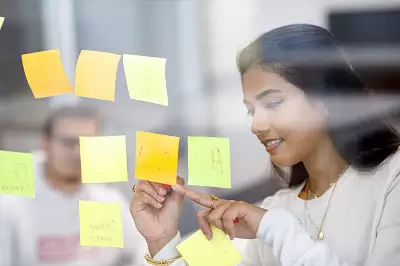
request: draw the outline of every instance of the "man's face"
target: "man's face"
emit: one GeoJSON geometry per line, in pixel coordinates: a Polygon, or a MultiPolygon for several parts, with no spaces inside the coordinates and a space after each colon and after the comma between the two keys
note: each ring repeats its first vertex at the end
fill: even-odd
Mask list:
{"type": "Polygon", "coordinates": [[[54,123],[51,136],[44,138],[43,143],[44,152],[46,152],[48,165],[54,173],[60,177],[68,179],[81,179],[80,155],[79,138],[81,136],[96,136],[98,133],[98,123],[95,119],[81,118],[62,118],[54,123]]]}

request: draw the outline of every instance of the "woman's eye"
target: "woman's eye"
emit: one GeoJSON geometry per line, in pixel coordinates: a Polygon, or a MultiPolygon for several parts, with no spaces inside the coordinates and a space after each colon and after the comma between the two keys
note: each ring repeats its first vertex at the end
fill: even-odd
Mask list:
{"type": "Polygon", "coordinates": [[[280,100],[278,101],[272,101],[264,104],[265,108],[270,109],[272,109],[278,107],[283,101],[284,100],[280,100]]]}

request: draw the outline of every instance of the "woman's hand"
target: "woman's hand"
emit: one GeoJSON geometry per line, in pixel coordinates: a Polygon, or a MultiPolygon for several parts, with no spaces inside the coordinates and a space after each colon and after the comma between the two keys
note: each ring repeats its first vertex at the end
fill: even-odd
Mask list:
{"type": "MultiPolygon", "coordinates": [[[[130,206],[130,211],[138,230],[143,236],[147,242],[150,254],[152,257],[156,254],[169,242],[177,235],[178,229],[178,223],[181,212],[184,197],[173,191],[172,193],[168,194],[167,191],[162,184],[141,180],[135,187],[134,197],[130,206]]],[[[177,179],[177,184],[184,185],[184,180],[179,176],[177,179]]]]}
{"type": "Polygon", "coordinates": [[[204,194],[188,189],[181,185],[175,185],[173,190],[183,196],[192,200],[200,205],[209,208],[198,212],[197,216],[197,220],[200,228],[208,239],[210,240],[212,236],[212,232],[210,226],[212,224],[225,232],[233,239],[234,237],[248,239],[256,238],[257,231],[262,218],[266,212],[266,210],[245,202],[230,201],[219,199],[213,201],[210,195],[204,194]]]}

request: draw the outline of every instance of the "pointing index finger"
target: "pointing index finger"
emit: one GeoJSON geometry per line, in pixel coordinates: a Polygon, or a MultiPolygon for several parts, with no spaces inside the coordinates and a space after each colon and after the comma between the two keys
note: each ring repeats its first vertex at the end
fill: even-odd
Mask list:
{"type": "Polygon", "coordinates": [[[174,186],[173,185],[172,189],[179,194],[183,195],[184,197],[189,199],[204,207],[210,208],[214,207],[215,209],[218,205],[218,201],[214,200],[214,204],[213,201],[210,195],[209,195],[192,190],[181,185],[178,184],[174,186]]]}

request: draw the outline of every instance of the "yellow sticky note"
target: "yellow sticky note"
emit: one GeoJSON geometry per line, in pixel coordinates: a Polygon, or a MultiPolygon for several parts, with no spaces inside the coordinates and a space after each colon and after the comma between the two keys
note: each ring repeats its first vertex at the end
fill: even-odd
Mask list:
{"type": "Polygon", "coordinates": [[[0,194],[4,194],[27,197],[31,198],[35,198],[34,174],[33,163],[33,154],[4,151],[0,151],[0,194]]]}
{"type": "Polygon", "coordinates": [[[190,185],[214,187],[231,188],[230,150],[229,138],[203,137],[188,137],[188,184],[190,185]]]}
{"type": "Polygon", "coordinates": [[[5,19],[4,17],[0,17],[0,31],[1,29],[5,19]]]}
{"type": "Polygon", "coordinates": [[[79,203],[80,231],[80,242],[81,246],[95,246],[116,247],[123,248],[123,232],[121,214],[120,205],[115,203],[109,203],[85,201],[80,200],[79,203]]]}
{"type": "Polygon", "coordinates": [[[164,184],[168,184],[172,185],[176,184],[178,159],[179,137],[137,131],[136,134],[136,158],[135,177],[138,179],[146,180],[164,184]]]}
{"type": "Polygon", "coordinates": [[[200,229],[176,247],[189,266],[233,266],[240,262],[242,258],[238,250],[234,246],[230,239],[226,236],[224,232],[213,226],[212,227],[213,236],[210,242],[204,235],[200,229]]]}
{"type": "Polygon", "coordinates": [[[40,98],[49,97],[72,92],[72,87],[64,70],[59,49],[44,51],[22,55],[22,62],[26,78],[29,85],[35,98],[40,98]]]}
{"type": "Polygon", "coordinates": [[[114,182],[127,181],[128,179],[126,149],[126,140],[125,136],[109,136],[105,137],[80,137],[80,151],[81,161],[82,183],[88,183],[114,182]]]}
{"type": "Polygon", "coordinates": [[[127,84],[130,96],[130,98],[142,101],[168,106],[168,97],[166,83],[166,75],[165,71],[166,65],[166,59],[164,58],[149,57],[145,56],[131,55],[124,54],[123,58],[123,62],[127,84]]]}
{"type": "Polygon", "coordinates": [[[115,87],[118,65],[121,55],[103,52],[83,50],[79,56],[76,68],[75,83],[75,93],[77,96],[110,101],[115,101],[115,87]]]}

